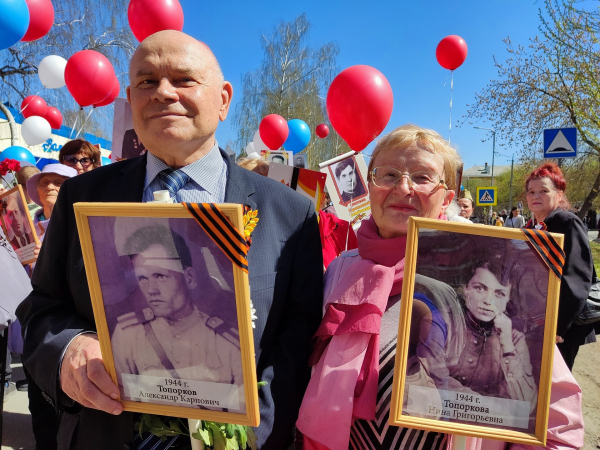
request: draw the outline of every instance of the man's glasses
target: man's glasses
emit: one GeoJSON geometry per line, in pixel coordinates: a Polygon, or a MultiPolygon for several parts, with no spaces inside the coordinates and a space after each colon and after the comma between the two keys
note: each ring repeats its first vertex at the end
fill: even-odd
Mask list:
{"type": "Polygon", "coordinates": [[[66,165],[73,167],[77,165],[79,162],[84,169],[94,162],[94,160],[88,157],[86,157],[79,159],[72,155],[66,155],[63,160],[66,165]]]}
{"type": "Polygon", "coordinates": [[[405,176],[408,180],[409,186],[413,191],[424,193],[431,193],[435,191],[441,186],[445,189],[449,188],[436,172],[428,172],[424,171],[411,173],[403,173],[394,168],[388,167],[375,167],[371,173],[371,178],[374,185],[378,187],[391,189],[398,185],[405,176]]]}

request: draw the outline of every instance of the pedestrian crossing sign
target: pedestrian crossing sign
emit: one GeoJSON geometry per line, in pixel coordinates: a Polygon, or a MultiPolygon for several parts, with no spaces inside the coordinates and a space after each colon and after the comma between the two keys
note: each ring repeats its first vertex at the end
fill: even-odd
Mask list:
{"type": "Polygon", "coordinates": [[[488,205],[495,206],[497,203],[497,187],[477,187],[477,200],[476,202],[477,206],[484,206],[488,205]]]}

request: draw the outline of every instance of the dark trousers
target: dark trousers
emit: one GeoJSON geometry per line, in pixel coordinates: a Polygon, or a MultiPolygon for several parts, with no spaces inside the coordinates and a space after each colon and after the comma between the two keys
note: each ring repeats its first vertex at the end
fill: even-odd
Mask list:
{"type": "Polygon", "coordinates": [[[579,349],[579,345],[565,345],[565,343],[558,343],[557,346],[564,360],[568,367],[571,372],[573,368],[575,359],[577,355],[579,349]]]}
{"type": "Polygon", "coordinates": [[[42,395],[42,391],[37,385],[26,370],[24,370],[28,383],[28,388],[29,408],[31,415],[33,432],[36,443],[36,450],[57,450],[57,436],[60,423],[60,417],[54,408],[42,395]]]}

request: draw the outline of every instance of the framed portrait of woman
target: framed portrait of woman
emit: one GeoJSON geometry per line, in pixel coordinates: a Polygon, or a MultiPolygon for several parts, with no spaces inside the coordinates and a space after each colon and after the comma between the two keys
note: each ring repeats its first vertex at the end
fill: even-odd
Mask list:
{"type": "Polygon", "coordinates": [[[396,359],[389,421],[393,425],[535,445],[545,446],[558,304],[563,236],[528,230],[508,229],[411,217],[409,224],[396,359]]]}
{"type": "Polygon", "coordinates": [[[258,398],[247,267],[247,245],[244,233],[242,206],[233,204],[182,204],[76,203],[74,207],[102,355],[107,371],[119,389],[123,410],[178,417],[255,426],[259,423],[258,398]]]}

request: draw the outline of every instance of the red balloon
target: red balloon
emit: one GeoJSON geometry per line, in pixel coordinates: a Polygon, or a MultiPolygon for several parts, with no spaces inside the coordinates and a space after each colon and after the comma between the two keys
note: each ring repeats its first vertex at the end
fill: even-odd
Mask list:
{"type": "Polygon", "coordinates": [[[140,43],[147,37],[157,32],[164,30],[173,30],[182,31],[184,20],[183,10],[178,0],[130,0],[128,8],[128,18],[131,30],[140,43]]]}
{"type": "Polygon", "coordinates": [[[319,138],[323,138],[327,137],[330,131],[328,126],[325,124],[319,124],[316,128],[316,133],[319,138]]]}
{"type": "Polygon", "coordinates": [[[50,30],[54,22],[54,9],[51,0],[25,0],[28,6],[30,17],[29,25],[26,33],[20,41],[28,42],[37,40],[45,36],[50,30]]]}
{"type": "Polygon", "coordinates": [[[31,116],[37,116],[44,117],[47,112],[48,108],[46,101],[42,98],[38,96],[34,95],[30,95],[24,99],[21,105],[21,112],[24,118],[27,118],[31,116]]]}
{"type": "Polygon", "coordinates": [[[117,78],[115,78],[112,92],[103,100],[100,102],[95,104],[94,107],[99,107],[108,105],[112,103],[118,96],[119,95],[121,86],[117,78]]]}
{"type": "Polygon", "coordinates": [[[382,132],[390,119],[393,107],[393,94],[390,84],[383,74],[375,68],[364,65],[356,65],[346,69],[336,76],[328,90],[326,103],[328,115],[332,126],[337,132],[348,144],[352,150],[361,151],[382,132]]]}
{"type": "Polygon", "coordinates": [[[93,105],[102,101],[110,95],[113,89],[114,81],[116,77],[113,66],[105,56],[93,50],[83,50],[70,57],[65,68],[65,80],[68,90],[75,99],[78,104],[82,107],[93,105]]]}
{"type": "Polygon", "coordinates": [[[261,122],[259,128],[260,136],[263,142],[269,149],[274,150],[279,149],[284,143],[286,141],[289,134],[289,128],[287,123],[284,118],[276,114],[269,114],[261,122]]]}
{"type": "Polygon", "coordinates": [[[53,107],[48,107],[48,110],[45,116],[43,116],[49,123],[52,129],[58,129],[62,126],[63,118],[61,112],[57,108],[53,107]]]}
{"type": "Polygon", "coordinates": [[[455,35],[450,35],[441,40],[436,49],[436,58],[439,64],[444,68],[450,70],[454,70],[461,66],[466,59],[468,52],[468,48],[465,40],[459,36],[455,35]]]}

